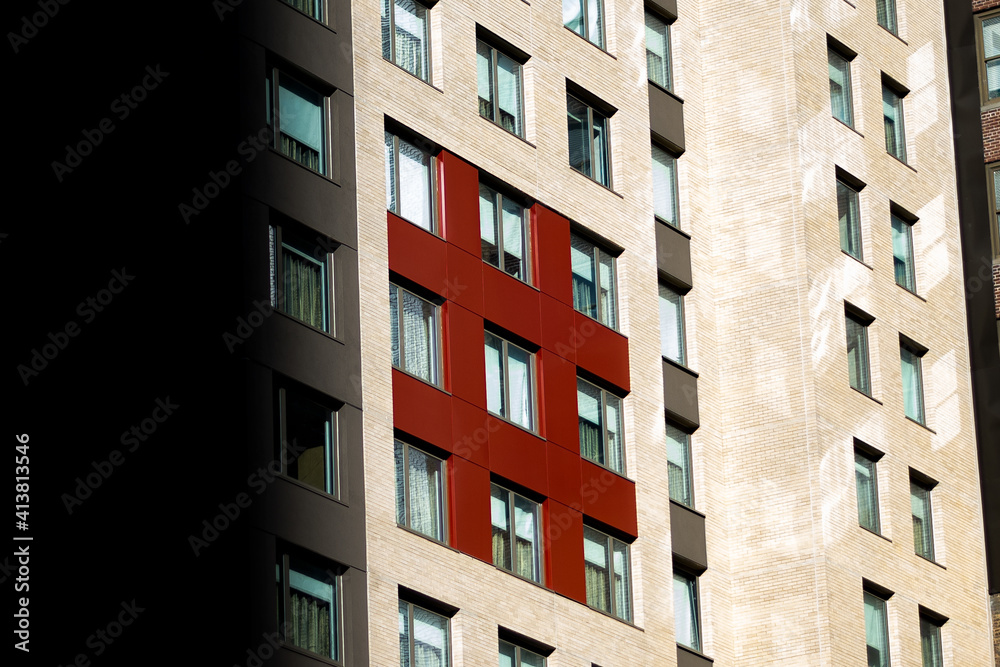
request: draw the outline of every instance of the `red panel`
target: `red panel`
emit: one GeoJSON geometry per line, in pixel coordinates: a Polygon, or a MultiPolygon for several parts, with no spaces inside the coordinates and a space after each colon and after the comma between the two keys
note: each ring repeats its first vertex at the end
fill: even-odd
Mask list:
{"type": "Polygon", "coordinates": [[[389,269],[400,274],[439,294],[444,295],[447,277],[446,268],[446,245],[443,240],[391,213],[387,213],[388,223],[389,269]]]}
{"type": "Polygon", "coordinates": [[[485,309],[484,314],[487,319],[531,341],[541,341],[541,327],[539,309],[539,292],[531,287],[489,265],[483,265],[483,284],[485,296],[485,309]]]}
{"type": "Polygon", "coordinates": [[[551,442],[558,444],[572,452],[579,454],[579,422],[576,395],[576,366],[547,350],[543,349],[538,354],[540,365],[539,399],[542,422],[545,426],[544,435],[551,442]]]}
{"type": "Polygon", "coordinates": [[[540,296],[540,312],[542,332],[542,347],[552,351],[572,363],[576,364],[576,348],[584,342],[574,327],[574,311],[572,307],[544,293],[540,296]]]}
{"type": "Polygon", "coordinates": [[[568,305],[572,306],[572,287],[570,253],[570,233],[568,220],[537,203],[532,209],[532,221],[534,229],[534,266],[536,279],[535,284],[541,290],[568,305]]]}
{"type": "Polygon", "coordinates": [[[447,332],[448,344],[446,348],[450,357],[451,368],[450,389],[453,395],[460,397],[475,405],[485,408],[486,400],[484,339],[483,321],[481,317],[454,303],[449,303],[447,315],[447,332]]]}
{"type": "Polygon", "coordinates": [[[583,524],[581,512],[550,499],[545,502],[546,536],[546,546],[549,556],[547,561],[546,582],[549,588],[578,601],[586,604],[583,541],[583,524]]]}
{"type": "Polygon", "coordinates": [[[452,491],[450,499],[453,517],[451,539],[451,545],[466,553],[492,564],[492,546],[490,506],[490,476],[488,470],[458,457],[450,457],[452,491]]]}
{"type": "Polygon", "coordinates": [[[632,537],[637,537],[637,521],[635,487],[635,483],[581,458],[583,482],[581,489],[585,514],[625,532],[632,537]]]}
{"type": "Polygon", "coordinates": [[[451,422],[451,398],[448,394],[398,370],[393,368],[393,418],[394,426],[416,437],[449,451],[452,451],[451,422]]]}
{"type": "Polygon", "coordinates": [[[456,455],[469,460],[485,468],[489,468],[489,438],[491,433],[499,430],[500,420],[493,416],[483,409],[475,406],[460,398],[452,397],[452,424],[453,450],[456,455]]]}
{"type": "Polygon", "coordinates": [[[444,236],[448,241],[476,257],[481,257],[481,244],[480,239],[478,185],[479,177],[478,170],[459,158],[443,150],[438,157],[441,167],[440,190],[442,194],[443,207],[442,222],[444,236]]]}
{"type": "Polygon", "coordinates": [[[502,476],[537,492],[547,496],[546,451],[545,441],[511,424],[501,420],[497,425],[495,432],[490,433],[490,469],[502,476]]]}
{"type": "Polygon", "coordinates": [[[574,327],[581,341],[577,349],[577,364],[626,392],[630,391],[628,348],[628,339],[622,335],[578,312],[574,311],[574,327]]]}
{"type": "Polygon", "coordinates": [[[548,496],[561,503],[578,508],[582,507],[581,477],[582,471],[580,456],[548,441],[547,446],[548,474],[548,496]]]}
{"type": "Polygon", "coordinates": [[[456,302],[477,313],[483,313],[483,270],[484,264],[480,257],[471,255],[453,245],[448,244],[447,249],[448,262],[446,290],[444,295],[447,299],[456,302]]]}

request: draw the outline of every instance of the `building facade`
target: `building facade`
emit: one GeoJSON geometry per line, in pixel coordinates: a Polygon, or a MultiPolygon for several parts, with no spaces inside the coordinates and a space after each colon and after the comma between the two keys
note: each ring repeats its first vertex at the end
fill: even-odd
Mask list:
{"type": "Polygon", "coordinates": [[[243,347],[251,470],[270,463],[281,471],[256,509],[251,552],[256,635],[280,632],[282,665],[639,665],[979,665],[991,661],[986,553],[969,324],[966,319],[961,214],[942,4],[811,0],[802,4],[591,0],[436,1],[255,0],[240,8],[242,131],[264,145],[243,175],[245,313],[261,312],[261,325],[243,347]]]}

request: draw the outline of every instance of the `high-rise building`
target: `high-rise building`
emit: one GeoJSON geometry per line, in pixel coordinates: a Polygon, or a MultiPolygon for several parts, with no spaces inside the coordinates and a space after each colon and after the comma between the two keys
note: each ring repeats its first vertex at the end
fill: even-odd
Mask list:
{"type": "MultiPolygon", "coordinates": [[[[249,471],[270,467],[277,476],[256,506],[247,558],[255,636],[278,631],[280,664],[603,667],[643,665],[986,665],[992,656],[981,467],[996,460],[976,447],[994,442],[978,309],[966,310],[971,251],[986,230],[970,241],[956,83],[941,2],[810,0],[804,3],[639,0],[349,1],[247,0],[239,7],[241,134],[253,139],[242,169],[243,316],[255,329],[238,344],[247,393],[249,471]]],[[[996,502],[985,480],[987,511],[996,502]]]]}

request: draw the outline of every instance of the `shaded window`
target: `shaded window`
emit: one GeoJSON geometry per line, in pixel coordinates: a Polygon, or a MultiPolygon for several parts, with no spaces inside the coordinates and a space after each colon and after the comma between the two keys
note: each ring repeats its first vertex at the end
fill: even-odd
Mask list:
{"type": "Polygon", "coordinates": [[[341,646],[339,628],[339,599],[340,577],[328,569],[323,569],[296,557],[285,555],[279,559],[276,569],[278,589],[278,607],[281,626],[287,629],[284,642],[341,664],[341,646]]]}
{"type": "Polygon", "coordinates": [[[571,257],[574,309],[613,329],[617,329],[615,258],[604,249],[585,239],[573,234],[571,238],[571,257]]]}
{"type": "Polygon", "coordinates": [[[381,0],[382,53],[384,58],[396,64],[408,72],[425,81],[429,81],[430,76],[429,55],[429,8],[414,0],[381,0]]]}
{"type": "Polygon", "coordinates": [[[518,279],[530,283],[529,238],[529,211],[514,200],[480,182],[479,189],[479,203],[482,257],[484,261],[518,279]]]}
{"type": "Polygon", "coordinates": [[[876,0],[876,7],[878,24],[893,34],[898,34],[896,5],[895,0],[876,0]]]}
{"type": "Polygon", "coordinates": [[[891,87],[883,83],[882,90],[886,151],[906,163],[906,151],[903,112],[903,97],[891,87]]]}
{"type": "Polygon", "coordinates": [[[667,421],[666,426],[666,436],[669,494],[671,499],[693,509],[693,485],[691,467],[690,435],[667,421]]]}
{"type": "Polygon", "coordinates": [[[569,163],[572,168],[607,187],[611,188],[611,161],[609,137],[610,122],[607,116],[571,95],[567,95],[567,106],[569,149],[569,163]]]}
{"type": "Polygon", "coordinates": [[[489,411],[529,430],[534,430],[535,426],[534,414],[535,408],[534,355],[527,351],[493,334],[485,332],[485,351],[487,398],[487,407],[489,411]]]}
{"type": "Polygon", "coordinates": [[[495,484],[491,484],[491,507],[493,562],[496,566],[530,580],[541,583],[542,579],[540,529],[541,505],[495,484]]]}
{"type": "Polygon", "coordinates": [[[929,560],[934,560],[934,549],[933,526],[931,499],[931,485],[926,483],[911,476],[910,483],[911,505],[914,539],[914,547],[915,553],[929,560]]]}
{"type": "Polygon", "coordinates": [[[921,612],[920,617],[921,653],[922,655],[922,667],[944,667],[941,633],[941,626],[942,622],[921,612]]]}
{"type": "Polygon", "coordinates": [[[924,397],[922,378],[922,367],[921,358],[924,352],[916,349],[908,344],[901,341],[900,345],[902,384],[905,416],[921,424],[925,424],[924,397]]]}
{"type": "Polygon", "coordinates": [[[671,57],[670,48],[670,26],[661,17],[646,10],[645,15],[645,38],[648,80],[669,91],[673,90],[671,57]]]}
{"type": "Polygon", "coordinates": [[[327,128],[326,118],[328,98],[274,67],[266,80],[267,104],[267,123],[272,132],[273,146],[283,154],[306,167],[322,174],[327,174],[327,148],[326,144],[327,128]]]}
{"type": "Polygon", "coordinates": [[[390,284],[389,296],[392,361],[393,366],[435,385],[440,385],[440,341],[439,306],[397,285],[390,284]]]}
{"type": "Polygon", "coordinates": [[[400,667],[447,667],[451,666],[450,651],[450,622],[448,618],[406,601],[399,600],[399,621],[400,667]]]}
{"type": "Polygon", "coordinates": [[[865,628],[867,651],[867,661],[868,667],[890,667],[888,631],[887,620],[887,604],[886,600],[871,592],[865,590],[864,595],[865,628]]]}
{"type": "Polygon", "coordinates": [[[285,227],[271,226],[269,230],[271,303],[288,315],[308,325],[327,333],[333,333],[332,274],[333,254],[330,250],[334,244],[327,242],[318,235],[314,241],[308,241],[301,235],[285,227]]]}
{"type": "Polygon", "coordinates": [[[584,526],[585,583],[588,605],[627,621],[631,621],[631,602],[629,545],[588,526],[584,526]]]}
{"type": "Polygon", "coordinates": [[[599,47],[604,48],[604,33],[603,0],[563,0],[563,18],[565,26],[599,47]]]}
{"type": "Polygon", "coordinates": [[[517,136],[524,137],[523,116],[523,106],[522,67],[519,62],[481,40],[477,40],[477,81],[480,115],[492,121],[517,136]]]}
{"type": "Polygon", "coordinates": [[[847,341],[847,350],[850,386],[867,395],[871,396],[871,387],[869,367],[868,324],[853,313],[847,312],[845,318],[847,341]]]}
{"type": "Polygon", "coordinates": [[[387,131],[385,131],[385,146],[387,201],[387,209],[422,228],[433,233],[435,229],[433,210],[434,202],[432,167],[434,159],[431,153],[387,131]]]}
{"type": "Polygon", "coordinates": [[[545,667],[546,662],[545,657],[509,642],[503,640],[499,640],[499,667],[545,667]]]}
{"type": "Polygon", "coordinates": [[[893,213],[891,216],[892,239],[894,270],[896,283],[912,292],[916,292],[915,272],[912,235],[912,224],[893,213]]]}
{"type": "Polygon", "coordinates": [[[698,578],[692,574],[675,568],[673,574],[673,592],[675,627],[675,635],[677,643],[697,651],[701,651],[699,602],[698,595],[698,578]]]}
{"type": "Polygon", "coordinates": [[[859,525],[873,532],[880,534],[880,523],[878,499],[878,490],[876,466],[876,459],[866,452],[855,448],[855,475],[859,525]]]}
{"type": "Polygon", "coordinates": [[[446,542],[447,511],[445,497],[445,484],[446,462],[438,458],[397,440],[395,446],[396,511],[398,525],[406,527],[441,542],[446,542]]]}
{"type": "Polygon", "coordinates": [[[283,474],[331,495],[338,496],[337,439],[337,412],[309,398],[305,393],[291,387],[279,388],[280,440],[280,456],[283,474]]]}
{"type": "Polygon", "coordinates": [[[850,69],[851,65],[849,58],[833,48],[828,47],[828,59],[830,87],[832,115],[849,126],[853,127],[853,105],[850,69]]]}
{"type": "Polygon", "coordinates": [[[680,228],[679,213],[677,175],[677,158],[669,152],[653,143],[652,150],[653,195],[655,217],[675,227],[680,228]]]}
{"type": "Polygon", "coordinates": [[[578,389],[577,394],[579,419],[580,453],[585,458],[621,474],[625,472],[623,429],[622,399],[590,383],[578,378],[578,389]]]}
{"type": "Polygon", "coordinates": [[[318,21],[324,22],[324,0],[285,0],[288,4],[318,21]]]}
{"type": "Polygon", "coordinates": [[[684,297],[670,286],[659,282],[659,303],[661,346],[661,356],[682,365],[686,364],[686,355],[684,309],[684,297]]]}
{"type": "Polygon", "coordinates": [[[858,191],[854,188],[838,178],[836,183],[837,189],[837,200],[841,247],[844,252],[859,260],[863,259],[860,212],[858,191]]]}

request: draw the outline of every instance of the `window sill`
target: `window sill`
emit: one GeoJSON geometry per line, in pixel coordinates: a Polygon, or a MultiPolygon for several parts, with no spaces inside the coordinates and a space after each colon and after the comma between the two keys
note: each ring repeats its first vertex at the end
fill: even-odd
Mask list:
{"type": "Polygon", "coordinates": [[[505,417],[487,410],[487,414],[500,420],[505,423],[525,432],[543,441],[547,440],[537,432],[529,429],[508,419],[505,417]]]}
{"type": "Polygon", "coordinates": [[[404,217],[398,213],[390,209],[386,209],[387,213],[391,214],[399,219],[443,241],[446,240],[436,232],[428,229],[415,222],[412,221],[404,217]]]}
{"type": "Polygon", "coordinates": [[[336,661],[330,658],[301,648],[286,642],[284,638],[279,639],[281,648],[298,654],[320,662],[324,664],[331,665],[338,667],[342,667],[345,663],[341,661],[336,661]]]}
{"type": "Polygon", "coordinates": [[[627,340],[627,336],[597,319],[588,314],[578,310],[579,309],[574,308],[574,312],[578,313],[586,318],[591,321],[596,323],[609,331],[614,333],[618,335],[627,340]]]}
{"type": "MultiPolygon", "coordinates": [[[[586,606],[591,610],[604,616],[641,631],[645,631],[644,630],[630,621],[623,619],[608,612],[592,606],[588,603],[586,606]]],[[[630,581],[630,587],[631,585],[631,579],[630,581]]]]}
{"type": "Polygon", "coordinates": [[[580,455],[581,459],[590,463],[597,467],[614,475],[630,483],[635,484],[635,480],[628,477],[624,472],[620,472],[596,461],[586,457],[581,453],[580,455]]]}
{"type": "Polygon", "coordinates": [[[927,562],[936,566],[944,570],[948,569],[942,564],[932,559],[926,557],[920,554],[914,554],[923,561],[927,562]]]}
{"type": "Polygon", "coordinates": [[[897,286],[901,289],[915,297],[926,303],[927,303],[927,299],[906,287],[901,285],[897,282],[897,286]]]}
{"type": "Polygon", "coordinates": [[[648,83],[656,88],[657,88],[675,99],[683,105],[684,101],[678,94],[653,81],[648,79],[648,83]]]}
{"type": "Polygon", "coordinates": [[[892,154],[887,151],[886,154],[893,158],[893,159],[909,169],[915,173],[918,173],[916,169],[907,162],[892,154]]]}
{"type": "Polygon", "coordinates": [[[854,260],[863,266],[864,266],[870,270],[874,271],[873,267],[862,260],[852,255],[846,251],[842,249],[842,253],[847,256],[854,260]]]}
{"type": "Polygon", "coordinates": [[[854,127],[848,124],[835,116],[830,116],[838,123],[851,131],[859,136],[859,137],[864,138],[864,135],[854,127]]]}
{"type": "Polygon", "coordinates": [[[392,366],[392,370],[396,371],[403,375],[416,380],[451,397],[453,395],[448,391],[441,386],[434,384],[427,380],[407,371],[393,365],[392,366]]]}
{"type": "Polygon", "coordinates": [[[589,44],[603,53],[616,60],[618,59],[603,47],[593,42],[588,38],[574,31],[564,24],[564,29],[589,44]]]}
{"type": "Polygon", "coordinates": [[[877,399],[871,395],[864,392],[852,386],[851,389],[859,394],[864,396],[869,399],[875,402],[879,405],[884,405],[884,403],[878,399],[877,399]]]}
{"type": "Polygon", "coordinates": [[[985,101],[986,102],[981,101],[981,113],[984,113],[1000,109],[1000,97],[996,97],[985,101]]]}
{"type": "Polygon", "coordinates": [[[325,499],[342,505],[349,508],[349,505],[338,497],[328,493],[294,478],[288,476],[284,473],[279,473],[278,478],[296,487],[304,489],[325,499]]]}
{"type": "Polygon", "coordinates": [[[391,65],[397,69],[404,72],[414,79],[423,83],[435,91],[442,94],[445,92],[436,86],[428,80],[425,80],[416,75],[394,62],[383,57],[383,61],[391,65]]]}
{"type": "Polygon", "coordinates": [[[686,652],[691,653],[710,662],[714,663],[714,659],[706,655],[700,651],[679,643],[677,643],[677,648],[686,652]]]}
{"type": "Polygon", "coordinates": [[[499,571],[512,576],[516,579],[527,583],[546,591],[552,591],[544,583],[535,581],[522,576],[510,570],[505,569],[499,566],[494,563],[494,568],[499,571]]]}
{"type": "Polygon", "coordinates": [[[589,181],[598,185],[619,198],[624,199],[623,195],[616,191],[610,186],[604,184],[590,176],[588,176],[571,165],[569,165],[572,172],[577,174],[585,178],[589,181]]]}
{"type": "Polygon", "coordinates": [[[909,416],[904,415],[904,418],[912,423],[917,425],[935,435],[937,435],[936,431],[932,429],[925,424],[917,421],[909,416]]]}
{"type": "Polygon", "coordinates": [[[483,260],[484,265],[490,269],[492,269],[506,277],[534,290],[535,291],[541,293],[540,289],[529,282],[516,277],[483,260]]]}
{"type": "Polygon", "coordinates": [[[859,527],[865,532],[880,538],[891,544],[892,540],[886,536],[871,530],[863,526],[859,525],[859,527]]]}
{"type": "MultiPolygon", "coordinates": [[[[396,522],[397,527],[410,534],[428,541],[434,544],[448,549],[456,553],[460,553],[458,550],[446,542],[442,541],[418,531],[410,527],[397,523],[396,522]]],[[[446,520],[450,521],[450,517],[446,520]]]]}
{"type": "Polygon", "coordinates": [[[525,138],[507,129],[501,125],[480,114],[478,114],[480,118],[487,122],[491,126],[498,128],[506,134],[511,136],[521,141],[533,149],[537,149],[537,146],[529,141],[525,138]]]}
{"type": "Polygon", "coordinates": [[[272,306],[274,314],[279,315],[291,321],[340,344],[345,344],[342,339],[335,335],[313,326],[293,316],[286,313],[280,309],[280,306],[272,306]]]}
{"type": "Polygon", "coordinates": [[[898,40],[903,44],[908,46],[908,43],[900,37],[897,33],[893,32],[884,26],[878,24],[880,28],[881,28],[888,34],[892,36],[898,40]]]}
{"type": "Polygon", "coordinates": [[[699,378],[699,373],[695,371],[687,366],[675,361],[661,355],[662,360],[679,369],[685,372],[695,378],[699,378]]]}

